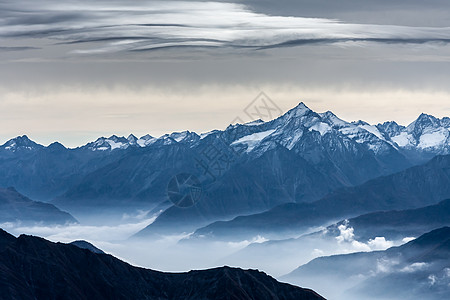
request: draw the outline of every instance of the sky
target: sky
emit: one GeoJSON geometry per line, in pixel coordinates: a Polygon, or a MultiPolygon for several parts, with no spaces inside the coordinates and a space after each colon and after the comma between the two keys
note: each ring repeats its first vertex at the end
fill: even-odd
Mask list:
{"type": "Polygon", "coordinates": [[[450,116],[450,1],[348,0],[339,1],[309,0],[198,1],[94,1],[0,0],[0,144],[13,137],[25,134],[43,145],[58,141],[69,147],[81,145],[102,136],[134,134],[140,136],[148,133],[154,136],[185,130],[200,132],[226,128],[263,91],[283,112],[302,101],[313,110],[320,112],[330,110],[347,121],[362,119],[373,124],[393,119],[406,126],[423,112],[439,117],[450,116]]]}

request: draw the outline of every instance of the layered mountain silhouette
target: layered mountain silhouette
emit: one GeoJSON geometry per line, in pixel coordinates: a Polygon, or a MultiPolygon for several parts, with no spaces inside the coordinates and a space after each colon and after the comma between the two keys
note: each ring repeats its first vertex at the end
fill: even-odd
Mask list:
{"type": "Polygon", "coordinates": [[[68,213],[60,210],[52,204],[34,201],[17,192],[14,188],[10,187],[11,188],[0,188],[0,223],[12,223],[20,225],[34,225],[38,224],[45,225],[63,225],[73,223],[79,223],[76,219],[68,213]]]}
{"type": "MultiPolygon", "coordinates": [[[[436,204],[416,209],[383,211],[371,213],[341,221],[329,226],[324,229],[295,238],[271,240],[259,243],[253,243],[220,261],[224,263],[233,263],[247,267],[262,267],[268,271],[289,270],[293,261],[306,262],[320,255],[335,253],[345,253],[352,249],[365,248],[375,250],[380,250],[396,243],[401,243],[406,240],[420,236],[436,228],[450,226],[450,200],[448,199],[436,204]]],[[[182,240],[182,244],[196,242],[189,240],[182,240]]]]}
{"type": "Polygon", "coordinates": [[[394,174],[377,178],[358,186],[344,188],[331,193],[316,202],[310,203],[293,203],[283,204],[263,213],[238,217],[230,221],[218,221],[196,231],[193,238],[235,239],[250,239],[258,234],[265,237],[278,236],[284,233],[288,235],[297,235],[313,227],[323,225],[334,220],[353,217],[366,213],[385,210],[416,208],[434,204],[450,197],[450,155],[436,157],[424,165],[416,166],[394,174]]]}
{"type": "Polygon", "coordinates": [[[37,237],[22,235],[17,238],[0,229],[0,294],[2,299],[140,299],[287,299],[302,299],[307,300],[324,299],[313,291],[288,284],[278,282],[270,276],[256,270],[244,270],[236,268],[224,267],[200,271],[191,271],[187,273],[164,273],[132,266],[110,255],[98,253],[69,244],[53,243],[37,237]]]}
{"type": "Polygon", "coordinates": [[[425,233],[435,228],[439,228],[445,226],[450,226],[450,198],[437,204],[415,209],[386,211],[370,213],[346,220],[341,221],[326,228],[326,235],[333,237],[339,236],[339,226],[344,225],[353,228],[355,239],[367,241],[376,237],[384,237],[390,240],[397,240],[406,237],[416,237],[425,233]]]}
{"type": "Polygon", "coordinates": [[[450,291],[448,287],[450,280],[449,272],[450,268],[450,227],[444,227],[432,231],[421,236],[414,240],[399,247],[392,247],[385,251],[365,252],[343,255],[320,257],[300,267],[281,279],[291,282],[302,281],[302,283],[314,288],[335,299],[416,299],[420,298],[429,299],[449,299],[450,291]]]}
{"type": "Polygon", "coordinates": [[[53,143],[46,147],[39,145],[32,141],[26,136],[22,136],[11,140],[0,147],[0,186],[13,186],[21,193],[33,199],[41,201],[47,202],[56,196],[65,192],[72,186],[76,184],[88,174],[99,168],[120,158],[124,154],[119,151],[113,151],[107,154],[100,151],[93,151],[86,148],[68,149],[58,142],[53,143]]]}

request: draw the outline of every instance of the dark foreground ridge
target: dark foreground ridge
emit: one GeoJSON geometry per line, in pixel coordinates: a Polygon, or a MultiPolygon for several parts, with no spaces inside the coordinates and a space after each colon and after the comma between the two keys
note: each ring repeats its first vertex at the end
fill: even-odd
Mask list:
{"type": "Polygon", "coordinates": [[[244,270],[237,268],[223,267],[199,271],[191,271],[187,273],[165,273],[132,266],[108,254],[99,254],[70,244],[54,243],[38,237],[22,235],[17,238],[0,229],[0,299],[141,299],[281,299],[293,299],[308,300],[325,299],[313,291],[277,281],[264,273],[257,270],[244,270]]]}

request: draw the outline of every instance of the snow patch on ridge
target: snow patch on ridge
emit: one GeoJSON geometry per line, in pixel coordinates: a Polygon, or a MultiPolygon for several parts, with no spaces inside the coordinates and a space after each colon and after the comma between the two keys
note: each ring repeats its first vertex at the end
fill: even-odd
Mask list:
{"type": "Polygon", "coordinates": [[[108,139],[106,140],[105,141],[110,145],[111,149],[111,150],[118,149],[127,148],[128,146],[127,144],[120,142],[116,142],[112,140],[108,139]]]}
{"type": "Polygon", "coordinates": [[[378,138],[382,140],[385,140],[383,136],[380,131],[376,128],[377,127],[372,125],[366,124],[368,125],[363,125],[357,126],[373,134],[378,138]]]}
{"type": "Polygon", "coordinates": [[[251,134],[243,137],[232,143],[231,145],[241,144],[245,144],[247,145],[247,149],[246,151],[247,153],[252,151],[261,141],[270,135],[274,132],[275,132],[275,129],[271,129],[273,130],[269,130],[261,132],[251,134]]]}
{"type": "Polygon", "coordinates": [[[446,140],[449,134],[448,130],[442,128],[442,129],[439,130],[434,132],[428,133],[424,133],[420,138],[418,147],[422,149],[435,147],[440,146],[445,143],[446,140]]]}
{"type": "Polygon", "coordinates": [[[391,137],[391,140],[396,143],[399,147],[405,147],[411,144],[412,136],[406,132],[401,132],[399,135],[391,137]]]}
{"type": "Polygon", "coordinates": [[[322,122],[319,122],[313,125],[309,128],[309,131],[315,131],[319,132],[321,136],[325,135],[327,132],[331,131],[331,127],[327,124],[322,122]]]}

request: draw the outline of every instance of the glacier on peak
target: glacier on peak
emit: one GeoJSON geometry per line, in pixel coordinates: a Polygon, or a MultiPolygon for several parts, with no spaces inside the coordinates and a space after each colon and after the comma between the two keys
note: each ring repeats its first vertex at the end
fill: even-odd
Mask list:
{"type": "Polygon", "coordinates": [[[243,137],[231,143],[231,145],[244,144],[248,145],[247,146],[246,152],[250,152],[262,141],[276,131],[275,130],[275,129],[265,131],[251,134],[243,137]]]}

